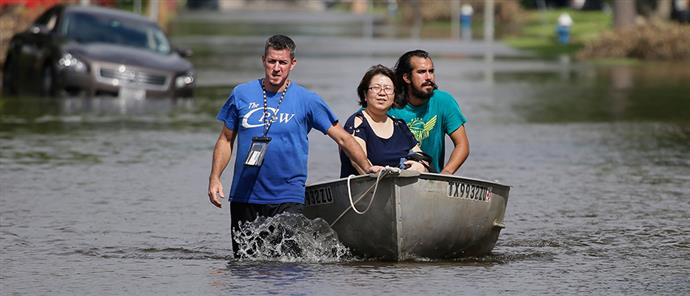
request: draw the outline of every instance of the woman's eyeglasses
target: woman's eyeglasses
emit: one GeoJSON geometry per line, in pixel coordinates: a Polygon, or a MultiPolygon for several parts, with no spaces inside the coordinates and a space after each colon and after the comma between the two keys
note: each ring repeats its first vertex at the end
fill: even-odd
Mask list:
{"type": "Polygon", "coordinates": [[[384,86],[384,87],[377,85],[376,85],[368,88],[368,90],[373,92],[377,94],[381,92],[383,89],[384,94],[389,95],[394,93],[394,88],[390,86],[384,86]]]}

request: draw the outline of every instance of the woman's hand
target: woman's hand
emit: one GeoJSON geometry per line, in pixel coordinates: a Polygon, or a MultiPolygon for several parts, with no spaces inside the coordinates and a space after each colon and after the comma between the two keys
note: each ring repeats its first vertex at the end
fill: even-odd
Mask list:
{"type": "Polygon", "coordinates": [[[419,162],[411,160],[407,160],[406,162],[405,160],[405,165],[408,167],[407,170],[412,170],[420,172],[427,172],[427,170],[423,164],[419,162]]]}

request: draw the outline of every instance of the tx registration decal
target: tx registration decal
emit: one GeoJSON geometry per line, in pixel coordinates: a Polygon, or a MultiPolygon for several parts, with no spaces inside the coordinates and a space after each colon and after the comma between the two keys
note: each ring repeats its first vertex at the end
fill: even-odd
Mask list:
{"type": "Polygon", "coordinates": [[[473,184],[465,183],[456,181],[452,181],[448,183],[448,196],[451,197],[469,199],[490,202],[492,195],[492,188],[473,184]]]}

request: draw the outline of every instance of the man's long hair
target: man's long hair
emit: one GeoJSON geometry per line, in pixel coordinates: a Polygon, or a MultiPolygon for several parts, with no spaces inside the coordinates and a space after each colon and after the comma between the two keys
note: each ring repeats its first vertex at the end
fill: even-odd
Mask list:
{"type": "Polygon", "coordinates": [[[412,71],[411,60],[412,57],[418,57],[426,59],[430,59],[429,53],[420,49],[405,52],[398,60],[395,66],[395,82],[396,90],[395,107],[401,108],[405,106],[407,102],[408,90],[408,85],[403,78],[404,74],[407,74],[411,78],[412,71]]]}
{"type": "Polygon", "coordinates": [[[295,55],[296,46],[294,42],[290,37],[283,35],[273,35],[267,39],[265,45],[264,58],[267,53],[269,48],[277,50],[289,49],[291,57],[294,59],[295,55]]]}

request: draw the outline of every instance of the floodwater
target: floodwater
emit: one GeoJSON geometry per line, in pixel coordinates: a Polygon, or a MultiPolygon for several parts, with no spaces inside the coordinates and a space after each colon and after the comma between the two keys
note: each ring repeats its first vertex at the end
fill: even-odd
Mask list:
{"type": "MultiPolygon", "coordinates": [[[[76,98],[48,99],[29,97],[0,97],[0,295],[107,295],[188,294],[196,295],[305,294],[446,294],[485,295],[509,294],[686,295],[690,292],[690,101],[690,64],[594,65],[532,59],[507,51],[490,59],[471,53],[457,54],[449,42],[430,43],[440,88],[453,92],[467,117],[471,154],[459,175],[498,181],[512,186],[505,219],[506,226],[490,256],[452,261],[383,262],[342,259],[335,262],[230,260],[229,217],[227,207],[218,210],[209,204],[206,192],[212,149],[221,125],[213,117],[234,84],[262,76],[259,60],[263,37],[198,44],[193,39],[179,41],[200,49],[195,57],[201,86],[193,99],[162,99],[76,98]]],[[[392,66],[400,52],[425,45],[418,41],[401,42],[334,38],[336,42],[351,43],[351,54],[346,54],[328,38],[298,36],[298,64],[291,78],[321,94],[342,120],[355,110],[355,88],[366,68],[377,63],[392,66]]],[[[310,136],[309,184],[337,177],[339,165],[334,142],[314,131],[310,136]]],[[[228,190],[232,169],[228,169],[223,179],[228,190]]]]}

